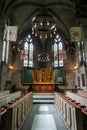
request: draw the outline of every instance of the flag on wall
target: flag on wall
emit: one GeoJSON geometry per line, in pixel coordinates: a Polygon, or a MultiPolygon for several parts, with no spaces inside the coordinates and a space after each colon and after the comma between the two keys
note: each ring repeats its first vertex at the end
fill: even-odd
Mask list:
{"type": "Polygon", "coordinates": [[[68,57],[66,57],[66,52],[63,48],[62,53],[62,60],[64,60],[68,57]]]}
{"type": "Polygon", "coordinates": [[[15,42],[10,43],[12,44],[12,51],[16,53],[16,52],[20,52],[21,50],[21,44],[23,40],[18,41],[20,40],[17,41],[15,42]]]}
{"type": "Polygon", "coordinates": [[[78,42],[83,40],[84,39],[83,28],[81,27],[72,27],[71,26],[70,31],[71,42],[78,42]]]}
{"type": "Polygon", "coordinates": [[[25,57],[25,50],[21,50],[21,55],[20,59],[24,59],[25,57]]]}
{"type": "Polygon", "coordinates": [[[28,55],[27,51],[23,50],[21,50],[21,54],[20,59],[23,59],[24,60],[28,59],[28,55]]]}
{"type": "Polygon", "coordinates": [[[18,26],[5,26],[4,33],[3,40],[10,41],[16,41],[17,40],[18,26]]]}

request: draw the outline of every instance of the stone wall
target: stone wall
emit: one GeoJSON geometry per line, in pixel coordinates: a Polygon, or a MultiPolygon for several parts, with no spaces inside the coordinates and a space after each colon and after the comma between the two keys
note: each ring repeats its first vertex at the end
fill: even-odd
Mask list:
{"type": "Polygon", "coordinates": [[[74,68],[76,64],[75,65],[76,54],[74,53],[67,53],[67,58],[64,62],[65,73],[66,79],[66,84],[65,88],[70,89],[76,88],[75,87],[75,78],[76,72],[74,68]]]}
{"type": "Polygon", "coordinates": [[[23,63],[21,59],[20,58],[20,53],[18,53],[15,58],[14,63],[12,64],[14,69],[9,71],[13,72],[12,73],[12,81],[13,81],[17,84],[21,83],[22,79],[21,80],[22,75],[23,63]]]}

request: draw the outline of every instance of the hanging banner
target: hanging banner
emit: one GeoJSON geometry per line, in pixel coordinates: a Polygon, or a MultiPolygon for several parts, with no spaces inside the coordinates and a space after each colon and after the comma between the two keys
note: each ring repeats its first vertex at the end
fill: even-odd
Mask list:
{"type": "Polygon", "coordinates": [[[72,27],[71,26],[70,31],[71,42],[78,42],[83,40],[84,38],[83,28],[81,27],[72,27]]]}
{"type": "Polygon", "coordinates": [[[5,26],[4,33],[3,40],[10,41],[16,41],[17,39],[18,30],[18,26],[5,26]]]}
{"type": "Polygon", "coordinates": [[[20,59],[26,60],[27,59],[28,61],[28,51],[26,50],[21,50],[21,54],[20,59]]]}
{"type": "Polygon", "coordinates": [[[62,60],[63,60],[67,59],[66,54],[66,52],[63,48],[62,53],[62,60]]]}
{"type": "Polygon", "coordinates": [[[25,55],[25,50],[21,50],[21,55],[20,59],[23,59],[24,61],[25,55]]]}

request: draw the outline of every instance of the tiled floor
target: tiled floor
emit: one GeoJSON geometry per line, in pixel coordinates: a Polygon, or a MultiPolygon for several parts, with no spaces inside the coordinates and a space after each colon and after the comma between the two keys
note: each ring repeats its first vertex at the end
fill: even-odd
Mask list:
{"type": "Polygon", "coordinates": [[[60,112],[57,111],[55,105],[53,104],[34,104],[31,109],[21,128],[20,130],[68,130],[65,125],[63,119],[61,117],[60,112]]]}

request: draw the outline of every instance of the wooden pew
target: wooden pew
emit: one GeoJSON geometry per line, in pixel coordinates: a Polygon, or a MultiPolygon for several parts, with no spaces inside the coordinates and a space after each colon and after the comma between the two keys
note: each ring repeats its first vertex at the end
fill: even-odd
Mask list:
{"type": "Polygon", "coordinates": [[[29,86],[24,86],[20,85],[22,86],[18,86],[14,89],[17,91],[21,91],[22,95],[24,95],[28,93],[28,90],[29,86]]]}
{"type": "Polygon", "coordinates": [[[76,102],[77,102],[84,106],[84,105],[87,106],[87,98],[80,96],[76,93],[71,92],[67,91],[66,92],[66,96],[74,100],[76,100],[76,102]]]}
{"type": "Polygon", "coordinates": [[[12,93],[8,95],[7,96],[2,98],[1,100],[0,98],[0,107],[4,106],[10,102],[16,99],[17,98],[21,97],[21,92],[19,91],[12,93]]]}
{"type": "Polygon", "coordinates": [[[83,116],[83,122],[84,130],[87,130],[87,108],[83,108],[82,110],[83,116]]]}
{"type": "Polygon", "coordinates": [[[10,93],[10,90],[6,90],[4,91],[0,91],[0,97],[6,95],[10,93]]]}
{"type": "Polygon", "coordinates": [[[67,95],[69,99],[70,98],[69,100],[73,100],[74,99],[75,100],[75,104],[77,104],[81,109],[82,113],[82,117],[84,130],[86,130],[87,128],[87,100],[86,95],[87,97],[86,93],[87,95],[87,91],[83,91],[79,90],[79,93],[78,91],[76,95],[76,93],[66,92],[66,97],[67,95]]]}
{"type": "Polygon", "coordinates": [[[3,129],[4,130],[16,130],[20,129],[21,126],[26,116],[32,105],[32,100],[33,98],[32,97],[33,93],[31,92],[23,96],[17,100],[12,104],[8,107],[5,115],[5,125],[3,129]]]}
{"type": "Polygon", "coordinates": [[[13,93],[9,93],[9,94],[5,96],[2,96],[1,100],[0,98],[0,128],[1,130],[4,125],[4,121],[7,109],[7,108],[10,104],[8,103],[11,103],[15,101],[15,99],[19,98],[20,96],[21,98],[21,92],[20,91],[13,93]]]}
{"type": "Polygon", "coordinates": [[[83,91],[82,90],[78,90],[77,93],[78,95],[83,97],[86,98],[87,98],[87,90],[83,91]]]}
{"type": "MultiPolygon", "coordinates": [[[[3,124],[2,121],[5,114],[7,110],[4,108],[0,108],[0,130],[3,124]]],[[[4,121],[3,120],[3,122],[4,122],[4,121]]]]}
{"type": "Polygon", "coordinates": [[[1,99],[9,94],[10,94],[10,90],[6,90],[4,91],[0,91],[0,99],[1,99]]]}
{"type": "Polygon", "coordinates": [[[60,111],[62,116],[63,116],[63,118],[69,130],[85,130],[83,128],[83,124],[82,111],[80,107],[78,105],[74,104],[75,103],[71,101],[63,95],[57,92],[55,92],[55,104],[60,111]]]}

